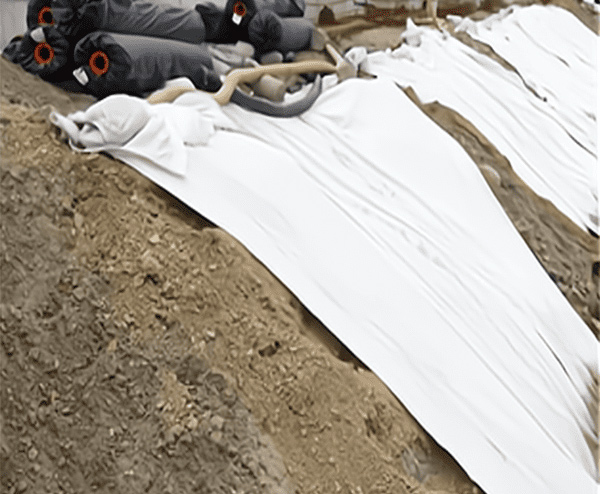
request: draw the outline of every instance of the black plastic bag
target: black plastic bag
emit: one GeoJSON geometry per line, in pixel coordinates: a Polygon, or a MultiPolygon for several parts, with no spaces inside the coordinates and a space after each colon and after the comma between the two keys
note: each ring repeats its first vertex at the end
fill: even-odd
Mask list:
{"type": "Polygon", "coordinates": [[[283,17],[303,17],[306,5],[305,0],[256,0],[257,10],[270,10],[283,17]]]}
{"type": "Polygon", "coordinates": [[[302,18],[284,18],[269,10],[261,10],[249,21],[248,26],[249,41],[254,46],[258,53],[265,53],[273,50],[278,51],[284,54],[288,52],[295,52],[310,49],[314,25],[310,20],[302,18]]]}
{"type": "MultiPolygon", "coordinates": [[[[305,0],[255,0],[256,8],[258,11],[263,10],[269,10],[274,12],[283,17],[303,17],[306,5],[305,0]]],[[[175,0],[179,4],[187,7],[199,5],[223,11],[226,0],[175,0]]],[[[153,0],[162,3],[172,2],[173,0],[153,0]]]]}
{"type": "Polygon", "coordinates": [[[67,38],[80,38],[92,32],[104,30],[118,33],[151,36],[195,43],[203,43],[205,36],[205,27],[201,16],[195,8],[169,5],[161,1],[143,0],[52,0],[52,11],[57,29],[63,33],[67,38]]]}
{"type": "Polygon", "coordinates": [[[278,14],[269,8],[261,7],[258,2],[263,0],[227,0],[226,4],[224,9],[209,2],[199,4],[195,7],[202,16],[206,29],[206,41],[217,43],[235,43],[240,40],[251,43],[259,53],[275,50],[285,53],[291,51],[300,51],[309,48],[314,27],[311,21],[303,18],[285,17],[278,14]]]}
{"type": "Polygon", "coordinates": [[[28,30],[34,30],[37,26],[54,25],[54,19],[51,6],[53,0],[29,0],[28,2],[26,14],[26,19],[28,30]]]}
{"type": "Polygon", "coordinates": [[[234,43],[238,41],[249,41],[248,32],[248,25],[250,21],[257,12],[257,7],[254,0],[227,0],[224,10],[215,4],[209,3],[204,4],[200,3],[196,6],[196,10],[200,13],[206,27],[206,41],[220,43],[234,43]]]}
{"type": "Polygon", "coordinates": [[[52,25],[38,26],[34,29],[27,32],[24,36],[13,38],[2,53],[5,58],[19,65],[29,72],[51,82],[63,80],[70,77],[73,68],[71,64],[71,44],[52,25]]]}
{"type": "Polygon", "coordinates": [[[74,54],[75,62],[78,67],[74,72],[76,79],[92,94],[101,97],[116,93],[123,93],[140,96],[160,88],[170,79],[183,76],[188,77],[198,89],[215,92],[222,86],[218,76],[212,69],[212,61],[206,46],[152,37],[111,33],[99,31],[89,34],[77,43],[74,54]]]}

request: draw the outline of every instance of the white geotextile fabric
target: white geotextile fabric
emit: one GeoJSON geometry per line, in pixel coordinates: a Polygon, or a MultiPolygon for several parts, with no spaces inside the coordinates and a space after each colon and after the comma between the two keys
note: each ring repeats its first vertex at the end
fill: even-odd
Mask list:
{"type": "MultiPolygon", "coordinates": [[[[594,458],[584,436],[596,437],[588,406],[592,370],[597,368],[597,341],[541,267],[503,211],[468,155],[452,138],[432,122],[390,81],[349,80],[325,92],[304,116],[278,120],[229,105],[220,109],[208,95],[199,92],[183,95],[173,104],[157,105],[152,111],[167,121],[178,118],[174,107],[196,108],[215,123],[215,133],[205,146],[189,147],[185,177],[136,156],[133,148],[120,157],[185,203],[235,236],[298,296],[325,325],[388,385],[416,418],[487,493],[592,494],[596,490],[594,458]]],[[[134,138],[144,142],[143,136],[150,124],[134,138]]]]}
{"type": "MultiPolygon", "coordinates": [[[[412,87],[422,102],[437,101],[459,113],[479,129],[509,161],[514,170],[536,193],[552,202],[562,212],[581,227],[598,232],[598,160],[595,147],[597,128],[595,116],[595,93],[589,93],[596,76],[590,72],[590,66],[595,67],[595,60],[588,60],[588,55],[595,54],[591,47],[583,48],[580,43],[566,42],[553,28],[544,39],[545,49],[562,56],[571,66],[571,71],[557,71],[555,76],[560,82],[547,82],[539,75],[545,66],[541,54],[535,53],[539,45],[526,33],[519,40],[521,51],[532,66],[523,77],[528,81],[539,80],[535,87],[547,96],[548,101],[544,101],[528,89],[519,74],[505,69],[498,63],[462,43],[447,33],[413,25],[405,34],[407,41],[394,51],[378,52],[369,55],[367,70],[381,77],[391,78],[403,87],[412,87]],[[552,95],[550,86],[561,86],[560,96],[552,95]],[[570,85],[573,89],[571,94],[566,90],[570,85]]],[[[561,15],[569,27],[569,38],[583,37],[595,46],[594,34],[569,13],[561,9],[550,9],[551,16],[561,15]],[[569,22],[573,18],[577,24],[577,30],[569,22]]]]}
{"type": "Polygon", "coordinates": [[[527,85],[539,95],[555,113],[556,117],[564,126],[566,131],[592,155],[597,156],[598,136],[596,108],[596,99],[599,88],[596,62],[597,36],[569,11],[556,6],[533,5],[525,8],[513,6],[476,23],[466,18],[457,26],[457,30],[466,32],[472,37],[489,45],[502,57],[515,67],[527,85]]]}

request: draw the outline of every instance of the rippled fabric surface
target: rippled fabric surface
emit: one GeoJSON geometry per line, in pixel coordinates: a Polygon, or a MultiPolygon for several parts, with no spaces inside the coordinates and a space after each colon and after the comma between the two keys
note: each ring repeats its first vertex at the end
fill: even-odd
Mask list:
{"type": "Polygon", "coordinates": [[[496,52],[516,68],[526,84],[533,89],[549,111],[564,127],[566,132],[579,144],[596,158],[598,143],[596,106],[595,102],[599,88],[598,84],[597,61],[598,36],[582,24],[574,15],[558,7],[533,5],[527,8],[513,7],[477,23],[466,18],[457,28],[466,32],[474,38],[491,46],[496,52]]]}
{"type": "MultiPolygon", "coordinates": [[[[369,57],[369,71],[381,77],[391,78],[403,87],[411,86],[423,102],[437,101],[459,113],[477,127],[508,160],[515,171],[537,194],[549,200],[563,213],[582,228],[598,232],[598,168],[597,164],[595,100],[597,88],[595,70],[595,50],[597,36],[566,10],[534,6],[514,12],[530,12],[535,18],[524,27],[513,22],[512,15],[495,16],[487,21],[493,29],[503,39],[504,23],[508,21],[507,38],[517,40],[507,46],[519,57],[506,57],[520,72],[510,71],[488,57],[465,45],[447,33],[441,33],[433,29],[414,27],[405,33],[406,41],[395,51],[373,53],[369,57]]],[[[489,34],[485,24],[480,24],[476,32],[489,34]]]]}
{"type": "Polygon", "coordinates": [[[592,415],[591,374],[597,367],[597,341],[541,267],[499,205],[472,160],[454,140],[431,121],[388,78],[375,81],[349,80],[324,92],[311,109],[300,117],[281,120],[252,113],[231,104],[221,108],[204,92],[187,93],[171,104],[156,106],[166,120],[176,118],[178,105],[195,108],[215,125],[216,132],[205,146],[188,147],[187,175],[180,177],[137,156],[130,146],[122,159],[185,203],[238,238],[262,262],[277,275],[322,322],[387,384],[414,416],[488,494],[524,492],[534,494],[593,494],[596,488],[594,456],[585,438],[596,438],[592,415]]]}

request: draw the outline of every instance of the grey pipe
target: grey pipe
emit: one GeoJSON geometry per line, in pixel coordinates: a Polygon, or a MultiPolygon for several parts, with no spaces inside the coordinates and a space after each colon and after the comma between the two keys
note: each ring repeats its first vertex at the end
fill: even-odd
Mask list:
{"type": "Polygon", "coordinates": [[[231,98],[231,101],[246,109],[270,116],[286,118],[293,117],[301,114],[310,108],[322,92],[322,77],[318,73],[311,88],[303,98],[297,101],[289,102],[274,102],[262,97],[254,96],[250,96],[238,88],[236,88],[231,98]]]}

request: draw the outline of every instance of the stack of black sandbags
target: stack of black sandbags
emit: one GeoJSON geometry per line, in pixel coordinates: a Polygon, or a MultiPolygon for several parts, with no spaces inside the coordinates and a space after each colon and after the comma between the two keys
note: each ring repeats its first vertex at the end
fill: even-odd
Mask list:
{"type": "Polygon", "coordinates": [[[298,51],[308,46],[313,25],[303,18],[287,19],[280,16],[303,15],[304,0],[228,0],[223,8],[208,0],[195,2],[189,0],[29,0],[27,18],[28,31],[22,36],[14,38],[4,50],[3,55],[32,73],[52,82],[75,78],[86,91],[100,97],[119,92],[141,95],[161,87],[169,79],[181,76],[188,76],[198,88],[213,91],[219,89],[220,81],[214,70],[205,42],[234,43],[241,40],[253,44],[258,54],[273,50],[298,51]]]}
{"type": "MultiPolygon", "coordinates": [[[[260,54],[275,50],[285,53],[291,51],[296,52],[309,48],[312,35],[313,27],[311,22],[301,17],[283,16],[268,8],[260,8],[259,0],[227,0],[224,10],[215,8],[213,4],[199,4],[195,7],[200,13],[206,25],[206,40],[219,43],[234,43],[238,41],[246,41],[252,44],[256,50],[260,54]]],[[[290,2],[290,11],[295,12],[297,8],[296,4],[290,2]]],[[[282,10],[282,2],[278,7],[282,10]]]]}
{"type": "Polygon", "coordinates": [[[3,50],[3,56],[15,63],[19,64],[26,70],[47,80],[56,81],[70,77],[69,63],[72,59],[72,45],[62,32],[56,29],[51,6],[52,0],[29,0],[26,13],[27,31],[23,35],[13,38],[3,50]]]}
{"type": "Polygon", "coordinates": [[[221,85],[219,77],[212,69],[212,59],[205,44],[193,44],[169,39],[96,31],[81,39],[76,45],[74,59],[79,66],[74,72],[74,77],[92,93],[101,97],[116,93],[123,93],[135,95],[141,95],[162,87],[167,80],[177,77],[187,76],[197,88],[213,92],[217,91],[221,85]]]}

